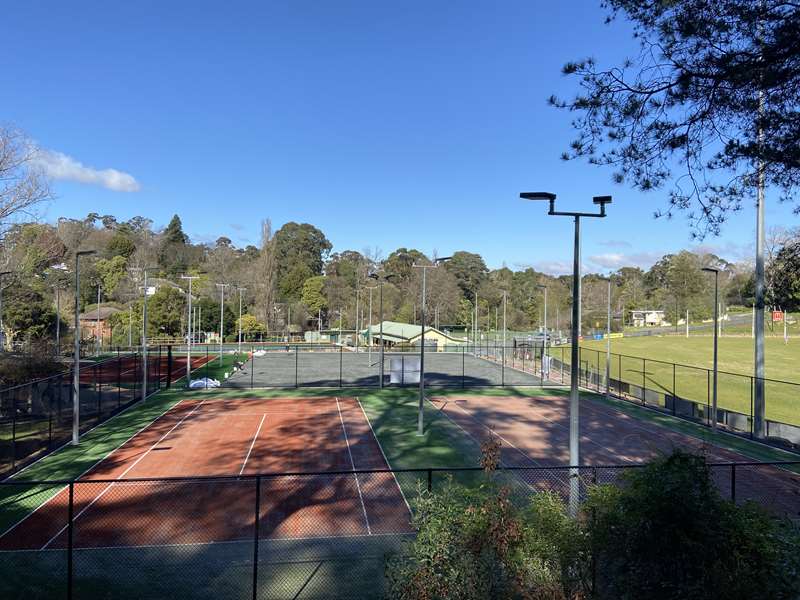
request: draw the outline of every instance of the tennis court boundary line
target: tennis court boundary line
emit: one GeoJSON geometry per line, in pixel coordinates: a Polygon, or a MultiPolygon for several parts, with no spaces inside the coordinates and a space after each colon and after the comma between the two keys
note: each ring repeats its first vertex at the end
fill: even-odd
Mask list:
{"type": "MultiPolygon", "coordinates": [[[[204,401],[200,401],[189,413],[185,415],[167,432],[163,435],[154,443],[138,458],[122,472],[122,474],[115,479],[120,480],[153,450],[153,449],[180,425],[203,404],[204,401]]],[[[73,525],[81,515],[82,515],[92,506],[110,489],[114,486],[115,482],[111,482],[77,514],[73,517],[72,522],[73,525]]],[[[60,529],[58,533],[49,540],[41,549],[45,549],[59,536],[69,527],[69,523],[60,529]]],[[[106,458],[112,454],[113,452],[108,454],[106,458]]]]}
{"type": "MultiPolygon", "coordinates": [[[[156,423],[168,413],[189,398],[184,398],[168,407],[148,423],[143,426],[126,439],[95,462],[71,481],[77,481],[105,460],[111,455],[138,435],[156,423]]],[[[69,487],[69,483],[65,483],[60,489],[23,517],[0,534],[0,538],[5,536],[57,496],[69,487]]],[[[117,416],[118,416],[139,403],[135,403],[103,423],[97,425],[91,430],[87,431],[84,435],[96,428],[107,423],[117,416]]],[[[46,456],[49,456],[71,444],[68,442],[46,456]]],[[[27,466],[31,466],[44,458],[44,456],[27,466]]],[[[25,485],[24,481],[19,485],[25,485]]]]}
{"type": "MultiPolygon", "coordinates": [[[[375,433],[370,420],[359,398],[356,395],[355,399],[359,406],[368,424],[373,437],[378,445],[387,468],[391,470],[391,465],[388,460],[379,439],[375,433]]],[[[413,518],[413,513],[409,503],[401,487],[394,471],[391,471],[393,479],[394,479],[399,491],[410,514],[413,518]]]]}
{"type": "Polygon", "coordinates": [[[369,535],[371,535],[371,530],[363,497],[361,488],[356,471],[347,433],[340,407],[339,398],[335,398],[341,424],[345,439],[347,450],[354,473],[354,477],[364,517],[366,528],[369,535]]]}
{"type": "Polygon", "coordinates": [[[261,430],[265,419],[268,413],[264,412],[255,433],[253,437],[239,472],[239,475],[242,475],[246,466],[248,460],[251,454],[256,441],[261,430]]]}

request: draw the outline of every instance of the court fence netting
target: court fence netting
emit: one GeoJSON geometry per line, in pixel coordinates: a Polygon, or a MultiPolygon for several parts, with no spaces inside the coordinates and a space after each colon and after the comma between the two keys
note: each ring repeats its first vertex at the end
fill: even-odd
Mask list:
{"type": "MultiPolygon", "coordinates": [[[[34,460],[68,442],[72,434],[75,392],[72,367],[61,373],[0,390],[0,476],[18,470],[34,460]]],[[[169,347],[156,346],[148,348],[146,362],[140,349],[135,351],[111,350],[93,360],[82,360],[79,372],[80,428],[81,435],[142,399],[145,380],[147,397],[168,386],[185,372],[180,366],[181,357],[174,355],[169,347]]]]}
{"type": "MultiPolygon", "coordinates": [[[[401,556],[416,533],[410,521],[418,496],[438,489],[449,481],[471,488],[484,483],[486,475],[478,467],[377,470],[157,479],[51,481],[8,480],[0,484],[0,512],[6,531],[0,538],[0,596],[10,598],[214,598],[379,598],[384,594],[386,557],[401,556]],[[402,490],[406,505],[382,504],[380,495],[389,477],[402,490]]],[[[787,469],[800,467],[800,461],[777,463],[721,463],[708,465],[721,496],[738,503],[754,501],[781,517],[799,518],[800,512],[800,482],[787,469]]],[[[571,474],[579,478],[582,497],[593,484],[620,484],[622,473],[643,465],[500,468],[494,476],[511,490],[511,500],[523,507],[535,492],[548,490],[567,498],[571,474]]]]}

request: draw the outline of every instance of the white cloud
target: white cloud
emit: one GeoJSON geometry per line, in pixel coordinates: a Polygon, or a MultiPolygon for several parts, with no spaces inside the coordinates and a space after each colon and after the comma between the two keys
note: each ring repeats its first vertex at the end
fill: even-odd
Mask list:
{"type": "Polygon", "coordinates": [[[63,153],[44,149],[39,149],[36,156],[36,160],[44,170],[46,174],[54,179],[76,181],[82,183],[101,186],[112,191],[129,192],[139,191],[141,187],[137,180],[130,174],[112,168],[98,169],[86,166],[73,158],[63,153]]]}
{"type": "Polygon", "coordinates": [[[599,245],[610,248],[619,248],[617,249],[626,248],[630,248],[633,246],[630,242],[622,240],[608,240],[599,242],[599,245]]]}
{"type": "Polygon", "coordinates": [[[653,252],[626,253],[606,253],[589,256],[587,260],[590,264],[604,269],[615,270],[625,266],[639,267],[645,269],[649,268],[662,257],[663,253],[653,252]]]}

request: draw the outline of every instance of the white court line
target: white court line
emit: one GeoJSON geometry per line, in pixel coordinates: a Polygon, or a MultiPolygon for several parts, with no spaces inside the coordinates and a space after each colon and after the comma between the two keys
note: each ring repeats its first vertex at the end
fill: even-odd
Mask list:
{"type": "Polygon", "coordinates": [[[258,436],[263,425],[267,413],[263,413],[258,427],[254,435],[243,463],[239,472],[239,475],[242,475],[255,443],[258,436]]]}
{"type": "MultiPolygon", "coordinates": [[[[166,409],[152,420],[146,424],[117,446],[78,475],[74,480],[78,480],[93,469],[102,462],[110,457],[114,453],[146,429],[154,425],[165,415],[187,399],[184,398],[166,409]]],[[[57,492],[0,534],[0,539],[7,534],[69,487],[65,485],[57,492]]],[[[121,415],[138,404],[134,403],[107,421],[96,426],[82,435],[85,436],[93,430],[121,415]]],[[[26,469],[37,463],[39,459],[3,481],[7,481],[23,472],[26,469]]],[[[71,442],[67,442],[49,454],[44,456],[51,456],[62,449],[71,445],[71,442]]]]}
{"type": "MultiPolygon", "coordinates": [[[[353,471],[357,470],[354,463],[344,422],[342,415],[338,397],[336,397],[336,402],[347,448],[348,453],[353,471]]],[[[366,510],[360,485],[357,474],[354,473],[354,476],[361,504],[367,530],[368,535],[371,535],[371,530],[366,510]]]]}
{"type": "MultiPolygon", "coordinates": [[[[356,396],[356,400],[370,428],[373,437],[380,450],[387,468],[391,469],[391,466],[379,441],[378,440],[370,421],[360,400],[356,396]]],[[[394,471],[391,471],[392,476],[400,492],[406,506],[410,514],[413,516],[410,506],[402,489],[397,479],[394,471]]]]}
{"type": "MultiPolygon", "coordinates": [[[[162,441],[184,421],[188,417],[192,414],[202,405],[204,401],[202,401],[168,431],[135,461],[122,472],[116,479],[121,479],[143,459],[162,441]]],[[[73,523],[107,492],[114,485],[114,481],[106,486],[98,495],[73,518],[73,523]]],[[[45,550],[56,538],[68,528],[68,525],[65,525],[40,549],[45,550]]]]}

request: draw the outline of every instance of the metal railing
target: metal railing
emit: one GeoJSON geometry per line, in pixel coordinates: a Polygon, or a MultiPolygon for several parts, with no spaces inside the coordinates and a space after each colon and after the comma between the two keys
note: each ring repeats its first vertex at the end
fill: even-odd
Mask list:
{"type": "MultiPolygon", "coordinates": [[[[17,471],[33,460],[67,442],[72,434],[74,400],[73,373],[71,369],[62,373],[0,390],[0,474],[17,471]]],[[[116,352],[115,356],[93,362],[84,362],[80,368],[80,432],[84,433],[141,399],[141,388],[144,378],[141,352],[116,352]]],[[[159,346],[148,350],[148,395],[160,389],[166,373],[165,354],[159,346]]]]}
{"type": "MultiPolygon", "coordinates": [[[[378,598],[383,596],[385,558],[404,553],[405,544],[416,536],[412,518],[419,494],[435,491],[449,481],[473,489],[487,480],[481,468],[384,469],[305,473],[276,473],[220,477],[109,479],[66,481],[7,481],[0,483],[0,567],[0,597],[88,598],[98,596],[120,598],[286,598],[303,597],[378,598]]],[[[787,469],[800,467],[800,461],[779,463],[722,463],[708,465],[721,496],[736,502],[755,501],[777,516],[797,517],[800,512],[800,477],[787,469]]],[[[570,485],[570,466],[500,468],[492,477],[511,490],[510,498],[522,508],[534,492],[549,491],[567,498],[570,485]]],[[[578,470],[583,495],[595,484],[619,484],[623,473],[644,465],[579,466],[578,470]]]]}
{"type": "MultiPolygon", "coordinates": [[[[606,380],[606,351],[581,347],[579,371],[581,386],[602,393],[608,392],[616,397],[643,405],[668,414],[710,426],[713,373],[711,369],[660,360],[610,353],[610,377],[606,380]]],[[[796,448],[800,447],[800,383],[764,378],[764,382],[768,441],[796,448]]],[[[756,376],[718,371],[718,424],[732,432],[753,437],[753,398],[756,376]]],[[[568,383],[570,370],[570,347],[549,348],[550,361],[549,378],[553,382],[568,383]]]]}

